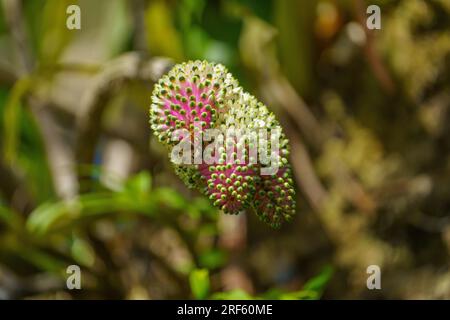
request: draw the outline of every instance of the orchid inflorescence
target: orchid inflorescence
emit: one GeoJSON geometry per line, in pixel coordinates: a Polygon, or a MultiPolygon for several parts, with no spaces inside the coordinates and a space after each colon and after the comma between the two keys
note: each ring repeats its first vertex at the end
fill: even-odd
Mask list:
{"type": "MultiPolygon", "coordinates": [[[[215,130],[221,132],[236,132],[245,131],[251,134],[228,136],[219,135],[216,142],[225,140],[225,147],[216,143],[212,157],[214,161],[175,163],[175,171],[188,187],[199,189],[211,200],[214,205],[226,213],[237,214],[246,209],[252,209],[264,221],[276,228],[280,226],[283,220],[290,220],[295,212],[295,194],[290,166],[288,162],[289,148],[288,141],[282,132],[280,125],[273,113],[253,96],[243,90],[234,78],[223,65],[200,61],[190,61],[175,66],[155,84],[150,111],[150,123],[155,136],[173,152],[181,139],[191,142],[209,130],[215,130]],[[262,141],[258,133],[262,130],[278,135],[276,140],[264,140],[266,144],[259,145],[257,150],[266,152],[270,146],[270,168],[275,167],[276,171],[270,171],[267,161],[256,161],[258,155],[252,152],[255,143],[262,141]],[[249,136],[256,137],[250,140],[249,136]]],[[[205,142],[200,138],[202,147],[205,142]]]]}

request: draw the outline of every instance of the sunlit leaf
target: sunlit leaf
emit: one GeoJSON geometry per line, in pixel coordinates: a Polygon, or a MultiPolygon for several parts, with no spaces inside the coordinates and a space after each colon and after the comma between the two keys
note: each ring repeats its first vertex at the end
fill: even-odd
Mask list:
{"type": "Polygon", "coordinates": [[[74,34],[72,31],[65,27],[67,17],[66,10],[67,7],[72,4],[77,4],[77,1],[67,0],[50,0],[46,1],[43,9],[38,13],[43,15],[39,25],[40,32],[39,45],[39,58],[43,64],[48,64],[57,62],[60,56],[74,34]]]}
{"type": "Polygon", "coordinates": [[[248,293],[241,289],[236,289],[226,292],[222,292],[216,293],[212,295],[212,299],[221,300],[247,300],[256,299],[256,297],[254,297],[248,294],[248,293]]]}
{"type": "Polygon", "coordinates": [[[320,296],[324,289],[327,284],[331,278],[333,273],[333,269],[332,267],[328,265],[327,267],[326,265],[318,275],[311,279],[303,286],[303,290],[317,292],[320,296]]]}
{"type": "Polygon", "coordinates": [[[145,171],[142,172],[134,176],[127,181],[125,185],[126,191],[131,193],[138,194],[147,194],[150,192],[151,186],[151,177],[149,173],[145,171]]]}
{"type": "Polygon", "coordinates": [[[210,285],[209,278],[209,273],[207,269],[197,269],[192,271],[189,277],[189,280],[191,288],[193,295],[196,299],[204,299],[208,296],[209,292],[210,285]]]}
{"type": "Polygon", "coordinates": [[[77,236],[76,236],[72,239],[71,248],[71,254],[75,261],[84,266],[86,266],[90,267],[94,264],[95,260],[95,253],[93,249],[89,243],[85,240],[77,236]]]}
{"type": "Polygon", "coordinates": [[[180,37],[173,23],[173,17],[169,7],[168,6],[165,1],[158,0],[156,1],[150,1],[145,13],[145,21],[148,46],[152,54],[166,56],[178,61],[183,60],[183,52],[180,37]]]}
{"type": "Polygon", "coordinates": [[[286,293],[279,296],[278,299],[281,300],[316,300],[320,298],[320,296],[318,292],[310,290],[301,290],[299,291],[286,293]]]}
{"type": "Polygon", "coordinates": [[[188,204],[188,203],[185,198],[184,198],[176,191],[172,189],[168,188],[160,188],[155,190],[154,191],[154,195],[155,197],[159,202],[164,204],[173,209],[179,210],[183,210],[187,208],[188,204]]]}

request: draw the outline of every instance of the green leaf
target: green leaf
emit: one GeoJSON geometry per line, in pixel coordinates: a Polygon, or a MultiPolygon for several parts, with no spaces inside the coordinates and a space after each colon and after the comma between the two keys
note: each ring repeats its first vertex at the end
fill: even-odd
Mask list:
{"type": "Polygon", "coordinates": [[[95,261],[95,253],[93,249],[89,243],[85,240],[77,236],[75,236],[72,241],[71,246],[71,254],[75,261],[84,266],[91,267],[94,265],[95,261]]]}
{"type": "Polygon", "coordinates": [[[326,285],[329,281],[333,273],[333,270],[331,266],[325,266],[322,270],[318,275],[311,279],[305,284],[301,290],[289,292],[284,291],[279,289],[271,289],[261,296],[265,299],[292,300],[316,300],[320,298],[326,285]]]}
{"type": "Polygon", "coordinates": [[[22,224],[22,220],[21,220],[19,215],[11,210],[11,209],[0,204],[0,222],[3,222],[11,228],[17,230],[21,228],[22,224]]]}
{"type": "Polygon", "coordinates": [[[20,257],[40,269],[57,274],[62,272],[67,266],[67,262],[59,259],[52,255],[44,251],[25,244],[17,244],[17,251],[20,252],[20,257]]]}
{"type": "Polygon", "coordinates": [[[241,289],[236,289],[229,291],[216,293],[212,295],[212,299],[221,300],[249,300],[256,299],[256,297],[253,297],[243,290],[241,289]]]}
{"type": "Polygon", "coordinates": [[[75,220],[82,217],[86,217],[104,214],[127,209],[135,208],[136,204],[131,201],[127,201],[126,197],[121,197],[113,193],[93,193],[79,196],[79,197],[70,201],[60,201],[52,203],[50,202],[45,203],[36,208],[30,215],[27,221],[27,229],[31,232],[35,233],[39,235],[43,235],[53,229],[69,225],[75,220]]]}
{"type": "Polygon", "coordinates": [[[179,210],[183,210],[187,209],[189,205],[188,201],[176,191],[172,189],[168,188],[160,188],[156,190],[154,190],[154,196],[158,201],[158,202],[167,206],[172,209],[179,210]]]}
{"type": "Polygon", "coordinates": [[[285,291],[282,290],[278,288],[271,288],[263,294],[262,293],[262,297],[263,299],[274,300],[280,299],[281,296],[285,294],[285,291]]]}
{"type": "Polygon", "coordinates": [[[145,13],[145,22],[147,39],[147,43],[150,50],[154,55],[158,55],[170,57],[177,61],[183,60],[184,55],[182,46],[180,36],[174,25],[173,13],[166,2],[161,0],[150,1],[145,13]]]}
{"type": "Polygon", "coordinates": [[[223,250],[217,249],[213,249],[205,252],[200,255],[199,260],[201,266],[210,269],[215,269],[224,265],[227,259],[227,255],[226,254],[223,250]]]}
{"type": "Polygon", "coordinates": [[[128,180],[125,185],[125,190],[133,194],[140,195],[144,195],[149,193],[151,189],[151,178],[150,174],[146,171],[142,171],[128,180]]]}
{"type": "Polygon", "coordinates": [[[41,15],[41,19],[39,27],[40,32],[39,37],[39,59],[42,64],[52,64],[57,61],[70,41],[74,34],[72,31],[65,27],[67,17],[66,10],[67,7],[75,1],[71,0],[47,0],[39,13],[41,15]]]}
{"type": "Polygon", "coordinates": [[[8,164],[12,164],[16,161],[17,157],[20,134],[20,124],[21,100],[23,96],[27,93],[31,86],[32,81],[28,78],[22,78],[16,82],[9,95],[4,108],[4,125],[3,123],[4,137],[3,153],[5,159],[8,164]]]}
{"type": "Polygon", "coordinates": [[[189,280],[191,288],[193,295],[196,299],[204,299],[208,296],[210,287],[209,273],[207,269],[196,269],[191,272],[191,273],[189,277],[189,280]]]}
{"type": "Polygon", "coordinates": [[[47,202],[42,204],[31,213],[27,221],[26,226],[29,231],[39,235],[43,235],[52,230],[59,228],[67,227],[79,219],[120,212],[128,212],[142,214],[154,218],[163,206],[178,213],[185,212],[189,205],[188,201],[176,191],[168,188],[161,188],[150,190],[150,176],[146,173],[131,179],[124,190],[119,192],[106,191],[102,192],[83,194],[74,199],[67,201],[47,202]]]}
{"type": "Polygon", "coordinates": [[[331,279],[333,273],[333,269],[331,266],[327,265],[322,270],[319,275],[318,275],[311,279],[304,285],[303,290],[309,291],[313,291],[318,292],[320,296],[329,280],[331,279]]]}
{"type": "Polygon", "coordinates": [[[280,295],[278,299],[281,300],[316,300],[320,298],[320,296],[318,292],[310,290],[301,290],[299,291],[291,292],[280,295]]]}

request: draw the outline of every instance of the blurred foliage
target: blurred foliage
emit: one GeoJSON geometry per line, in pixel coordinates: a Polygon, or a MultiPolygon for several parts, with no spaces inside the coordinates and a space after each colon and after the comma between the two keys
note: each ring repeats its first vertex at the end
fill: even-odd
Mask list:
{"type": "Polygon", "coordinates": [[[121,299],[156,299],[175,298],[220,299],[450,298],[450,154],[450,53],[450,0],[382,0],[369,2],[382,8],[382,29],[369,32],[364,28],[366,0],[104,0],[98,1],[16,0],[1,2],[0,23],[0,298],[121,299]],[[278,231],[269,230],[252,215],[226,216],[210,206],[208,199],[185,188],[174,175],[165,151],[151,135],[147,114],[153,82],[169,67],[167,59],[178,62],[196,58],[224,63],[246,88],[278,114],[292,145],[292,160],[299,196],[298,217],[278,231]],[[82,269],[82,290],[66,290],[66,267],[77,263],[82,269]],[[366,290],[367,266],[377,264],[382,270],[382,291],[366,290]],[[65,26],[68,4],[80,5],[82,30],[68,30],[65,26]]]}

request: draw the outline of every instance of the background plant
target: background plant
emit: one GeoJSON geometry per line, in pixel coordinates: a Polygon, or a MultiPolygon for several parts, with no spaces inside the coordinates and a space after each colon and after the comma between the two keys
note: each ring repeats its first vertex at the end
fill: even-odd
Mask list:
{"type": "Polygon", "coordinates": [[[0,27],[0,298],[347,298],[450,298],[449,249],[449,112],[450,36],[448,26],[450,7],[449,0],[370,1],[382,9],[382,30],[370,34],[363,28],[366,2],[362,0],[255,1],[251,0],[152,0],[76,1],[82,11],[82,31],[72,31],[65,29],[66,7],[75,1],[46,0],[18,1],[1,1],[0,27]],[[201,194],[186,189],[172,172],[166,153],[149,131],[147,114],[154,82],[176,62],[201,58],[225,64],[246,90],[256,96],[275,111],[291,144],[291,159],[298,204],[296,217],[278,231],[270,230],[253,215],[226,216],[218,213],[201,194]],[[83,291],[70,291],[65,288],[65,268],[72,263],[81,265],[83,291]],[[366,290],[366,268],[375,263],[382,269],[382,291],[366,290]]]}

